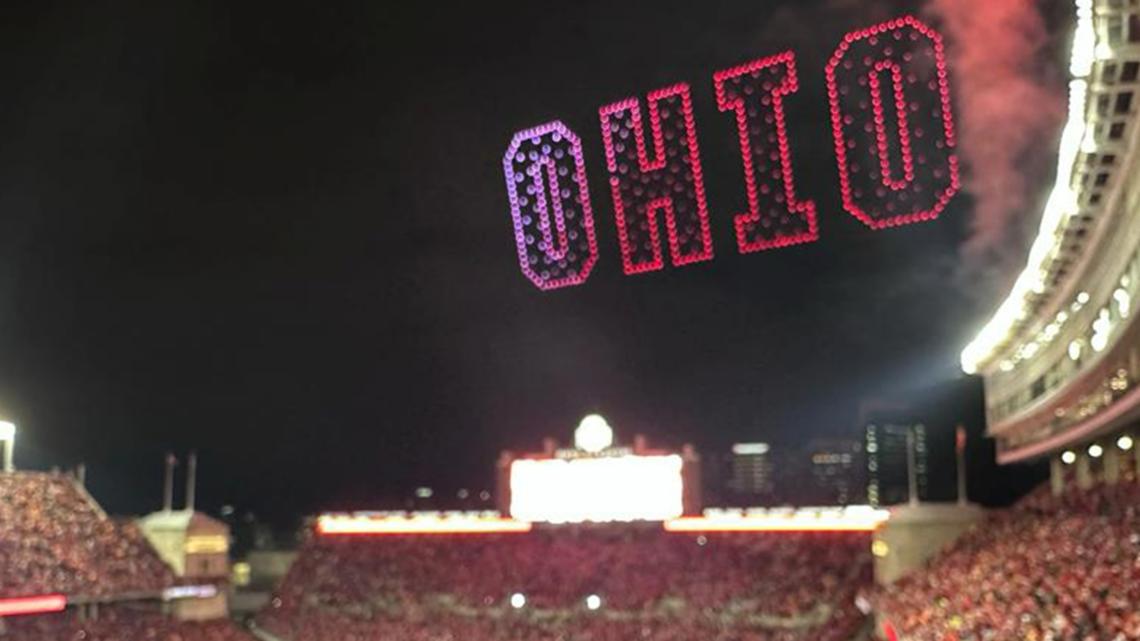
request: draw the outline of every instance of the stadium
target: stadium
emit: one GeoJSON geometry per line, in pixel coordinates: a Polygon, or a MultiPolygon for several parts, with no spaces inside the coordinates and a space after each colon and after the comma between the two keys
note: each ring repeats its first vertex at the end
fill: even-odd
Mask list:
{"type": "MultiPolygon", "coordinates": [[[[691,641],[699,639],[743,641],[1115,641],[1140,640],[1140,325],[1133,303],[1140,297],[1140,210],[1137,106],[1140,87],[1140,1],[1076,0],[1068,83],[1068,113],[1060,139],[1056,175],[1023,271],[982,328],[961,351],[961,371],[984,380],[986,436],[995,442],[997,463],[1015,475],[1032,461],[1048,465],[1048,480],[1009,507],[986,510],[965,501],[920,503],[913,470],[908,502],[882,507],[861,499],[844,505],[709,505],[702,467],[709,464],[695,446],[661,447],[639,434],[622,434],[597,413],[583,417],[566,446],[551,438],[534,451],[503,451],[494,464],[494,504],[474,509],[335,510],[312,516],[300,531],[300,544],[261,602],[245,606],[230,526],[198,509],[195,458],[189,459],[184,508],[174,506],[174,461],[167,461],[164,506],[139,518],[112,518],[88,490],[84,471],[18,471],[13,462],[18,426],[0,421],[5,465],[0,477],[0,641],[691,641]]],[[[908,466],[914,467],[913,434],[907,433],[908,466]]],[[[768,446],[741,449],[758,457],[768,446]]],[[[841,453],[818,459],[838,464],[841,453]]]]}

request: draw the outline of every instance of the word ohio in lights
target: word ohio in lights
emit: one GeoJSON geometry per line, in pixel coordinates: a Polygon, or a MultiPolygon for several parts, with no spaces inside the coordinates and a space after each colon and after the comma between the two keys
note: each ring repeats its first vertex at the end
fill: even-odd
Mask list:
{"type": "MultiPolygon", "coordinates": [[[[714,72],[711,83],[718,110],[736,122],[735,140],[717,142],[739,146],[741,189],[732,195],[747,204],[742,212],[714,212],[706,192],[691,85],[681,82],[600,106],[598,113],[606,179],[624,274],[629,275],[663,270],[667,259],[676,268],[713,259],[713,214],[729,215],[739,253],[749,253],[814,242],[820,238],[816,203],[798,191],[786,109],[794,105],[799,82],[795,53],[787,51],[714,72]]],[[[959,189],[959,171],[947,69],[941,35],[909,15],[847,34],[831,56],[824,73],[843,209],[874,230],[935,219],[959,189]]],[[[519,265],[525,277],[543,291],[585,283],[598,261],[597,233],[581,136],[557,119],[518,132],[511,138],[502,161],[519,265]]]]}

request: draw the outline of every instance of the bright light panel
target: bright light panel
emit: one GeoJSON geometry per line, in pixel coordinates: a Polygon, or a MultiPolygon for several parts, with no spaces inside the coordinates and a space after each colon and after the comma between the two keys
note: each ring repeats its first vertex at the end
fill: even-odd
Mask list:
{"type": "Polygon", "coordinates": [[[734,454],[741,455],[761,455],[769,452],[770,446],[766,443],[738,443],[733,445],[732,450],[734,454]]]}
{"type": "Polygon", "coordinates": [[[214,597],[218,594],[218,590],[216,586],[212,585],[189,585],[185,586],[176,586],[164,589],[162,593],[163,600],[196,599],[205,599],[214,597]]]}
{"type": "Polygon", "coordinates": [[[0,617],[49,613],[62,611],[66,608],[67,602],[65,595],[50,595],[0,599],[0,617]]]}
{"type": "Polygon", "coordinates": [[[868,506],[851,506],[846,508],[802,509],[798,510],[758,509],[731,511],[707,510],[705,516],[674,519],[664,523],[664,530],[673,532],[872,532],[888,520],[890,515],[888,511],[875,509],[868,506]]]}
{"type": "Polygon", "coordinates": [[[443,517],[438,515],[414,514],[409,517],[403,516],[384,516],[353,514],[328,514],[318,517],[318,532],[323,536],[338,535],[434,534],[466,534],[521,533],[530,531],[531,523],[495,517],[469,517],[465,516],[443,517]]]}
{"type": "Polygon", "coordinates": [[[583,418],[575,432],[575,441],[576,447],[587,452],[597,453],[613,445],[613,431],[604,418],[596,414],[592,414],[583,418]]]}
{"type": "Polygon", "coordinates": [[[682,513],[682,459],[676,455],[663,456],[631,456],[577,459],[516,460],[511,467],[511,517],[522,521],[551,523],[629,521],[641,520],[662,521],[679,517],[682,513]]]}

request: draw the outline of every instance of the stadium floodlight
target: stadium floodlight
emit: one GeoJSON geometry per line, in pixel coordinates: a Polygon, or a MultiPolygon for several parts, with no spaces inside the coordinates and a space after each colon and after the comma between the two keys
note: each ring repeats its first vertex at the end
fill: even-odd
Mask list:
{"type": "Polygon", "coordinates": [[[1087,450],[1089,455],[1093,458],[1099,458],[1103,453],[1103,448],[1098,444],[1091,444],[1087,450]]]}
{"type": "Polygon", "coordinates": [[[510,604],[512,608],[516,609],[520,609],[524,607],[526,603],[526,598],[524,594],[520,593],[515,593],[510,596],[510,604]]]}
{"type": "Polygon", "coordinates": [[[1118,448],[1124,451],[1128,451],[1131,450],[1134,444],[1133,438],[1127,435],[1123,435],[1117,439],[1116,443],[1118,448]]]}
{"type": "Polygon", "coordinates": [[[585,604],[587,608],[592,611],[597,610],[601,607],[602,602],[600,597],[596,594],[592,594],[587,596],[585,600],[585,604]]]}
{"type": "Polygon", "coordinates": [[[597,414],[590,414],[581,420],[575,432],[574,439],[577,448],[590,453],[597,453],[610,447],[613,443],[613,432],[605,418],[597,414]]]}
{"type": "Polygon", "coordinates": [[[1066,451],[1061,454],[1061,459],[1064,464],[1069,465],[1073,464],[1076,460],[1076,456],[1074,452],[1070,451],[1066,451]]]}

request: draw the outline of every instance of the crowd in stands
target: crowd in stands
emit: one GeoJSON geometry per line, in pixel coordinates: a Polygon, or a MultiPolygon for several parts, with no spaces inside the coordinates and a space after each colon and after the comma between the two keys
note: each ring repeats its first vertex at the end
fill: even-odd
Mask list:
{"type": "Polygon", "coordinates": [[[139,611],[127,606],[110,607],[104,606],[99,610],[98,619],[82,620],[74,610],[64,614],[17,617],[0,619],[0,641],[253,641],[253,637],[229,621],[193,622],[180,622],[154,612],[139,611]]]}
{"type": "MultiPolygon", "coordinates": [[[[851,533],[669,533],[658,525],[568,526],[541,528],[521,534],[311,537],[258,623],[287,641],[629,641],[689,641],[693,639],[748,641],[851,641],[867,624],[855,605],[858,592],[870,594],[875,607],[904,641],[1140,641],[1140,482],[1130,481],[1053,495],[1045,486],[1010,509],[994,512],[926,566],[886,588],[873,589],[868,535],[851,533]]],[[[111,521],[73,479],[59,474],[0,473],[0,598],[53,593],[95,598],[157,592],[176,580],[136,527],[111,521]]],[[[0,641],[248,641],[252,637],[230,622],[184,623],[137,603],[101,607],[97,613],[70,608],[66,613],[0,619],[0,641]]]]}
{"type": "Polygon", "coordinates": [[[133,523],[113,521],[72,477],[53,473],[0,473],[0,598],[62,594],[70,600],[83,601],[139,596],[150,601],[99,606],[98,610],[83,611],[74,606],[61,613],[0,618],[0,641],[249,641],[253,638],[228,621],[201,623],[180,622],[157,612],[156,593],[176,583],[176,578],[133,523]]]}
{"type": "Polygon", "coordinates": [[[870,584],[869,537],[860,534],[730,533],[686,534],[663,532],[659,526],[594,526],[542,528],[525,534],[346,537],[316,537],[306,545],[260,624],[286,639],[310,641],[368,641],[379,639],[491,641],[651,639],[658,641],[705,639],[737,639],[743,641],[849,641],[864,624],[864,617],[854,606],[855,591],[870,584]]]}
{"type": "Polygon", "coordinates": [[[1045,486],[1010,509],[995,514],[966,534],[925,568],[899,581],[878,596],[878,608],[904,641],[1140,641],[1140,484],[1132,481],[1053,496],[1045,486]]]}
{"type": "Polygon", "coordinates": [[[61,593],[70,595],[101,596],[134,591],[156,591],[173,583],[173,575],[134,525],[117,523],[107,516],[73,478],[58,474],[19,472],[0,476],[0,597],[61,593]]]}

